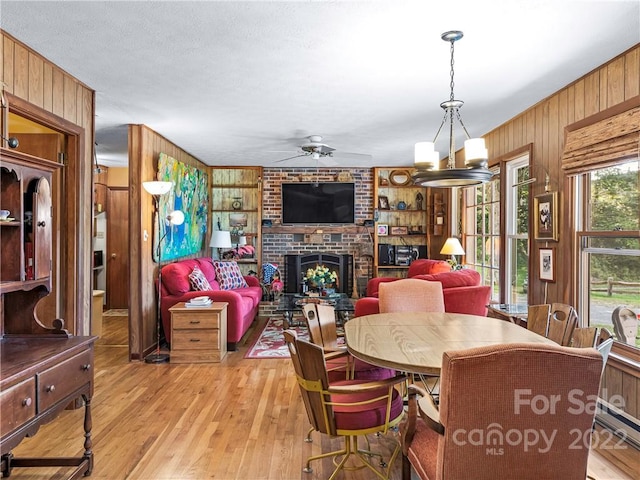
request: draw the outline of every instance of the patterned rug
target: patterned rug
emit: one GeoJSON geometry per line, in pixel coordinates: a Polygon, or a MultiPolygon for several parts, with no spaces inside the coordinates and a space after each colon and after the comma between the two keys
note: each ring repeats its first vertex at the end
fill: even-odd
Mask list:
{"type": "MultiPolygon", "coordinates": [[[[266,358],[289,358],[289,353],[282,334],[283,328],[283,317],[270,317],[267,321],[263,330],[252,346],[248,350],[244,357],[245,358],[265,359],[266,358]]],[[[309,339],[306,326],[301,326],[293,327],[292,325],[291,329],[295,330],[300,338],[309,339]]]]}

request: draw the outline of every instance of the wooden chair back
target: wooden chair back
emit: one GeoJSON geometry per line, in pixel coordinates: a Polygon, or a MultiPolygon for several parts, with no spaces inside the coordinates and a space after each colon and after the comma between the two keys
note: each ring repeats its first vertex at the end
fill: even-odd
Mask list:
{"type": "Polygon", "coordinates": [[[314,344],[322,346],[326,349],[339,349],[338,337],[335,319],[335,310],[333,306],[327,305],[311,303],[303,306],[303,312],[308,328],[310,339],[314,344]]]}
{"type": "Polygon", "coordinates": [[[438,282],[409,278],[387,283],[381,283],[379,286],[379,313],[398,312],[444,312],[444,300],[442,284],[438,282]]]}
{"type": "Polygon", "coordinates": [[[310,424],[317,431],[331,435],[336,435],[336,428],[330,406],[324,405],[322,398],[322,391],[327,389],[329,384],[322,347],[297,338],[296,332],[292,330],[285,330],[283,334],[289,350],[290,355],[300,389],[300,391],[310,424]],[[330,410],[325,412],[325,408],[330,410]]]}
{"type": "Polygon", "coordinates": [[[577,314],[574,308],[569,305],[558,303],[553,303],[551,306],[551,312],[549,319],[547,334],[547,338],[552,340],[561,345],[566,346],[570,345],[573,332],[577,325],[578,321],[577,314]]]}
{"type": "Polygon", "coordinates": [[[598,327],[576,327],[573,332],[571,340],[571,346],[573,347],[582,348],[595,347],[597,339],[598,333],[598,327]]]}
{"type": "Polygon", "coordinates": [[[549,323],[550,309],[551,308],[549,304],[542,304],[538,305],[528,305],[527,324],[527,329],[545,337],[547,336],[548,324],[549,323]]]}
{"type": "Polygon", "coordinates": [[[605,328],[600,328],[599,331],[596,342],[596,345],[599,345],[606,340],[613,337],[613,336],[610,331],[605,328]]]}

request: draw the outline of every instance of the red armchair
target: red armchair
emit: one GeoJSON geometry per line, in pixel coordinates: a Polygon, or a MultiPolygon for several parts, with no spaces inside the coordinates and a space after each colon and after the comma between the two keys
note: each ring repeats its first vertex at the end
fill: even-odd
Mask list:
{"type": "MultiPolygon", "coordinates": [[[[422,275],[418,274],[411,278],[442,282],[445,312],[458,313],[486,316],[491,290],[490,286],[480,285],[481,277],[477,271],[468,269],[439,273],[422,275]]],[[[375,297],[366,297],[358,300],[355,305],[355,316],[360,316],[379,313],[379,299],[375,297]]],[[[394,281],[401,280],[397,278],[373,278],[370,282],[374,280],[394,281]]],[[[377,282],[375,292],[377,296],[377,287],[381,282],[377,282]]],[[[369,284],[367,290],[369,291],[369,284]]]]}
{"type": "MultiPolygon", "coordinates": [[[[451,266],[448,262],[440,260],[422,259],[418,259],[413,261],[409,267],[407,274],[407,279],[418,275],[433,274],[451,271],[451,266]]],[[[377,277],[369,280],[367,284],[367,297],[378,297],[379,284],[399,280],[397,277],[377,277]]]]}

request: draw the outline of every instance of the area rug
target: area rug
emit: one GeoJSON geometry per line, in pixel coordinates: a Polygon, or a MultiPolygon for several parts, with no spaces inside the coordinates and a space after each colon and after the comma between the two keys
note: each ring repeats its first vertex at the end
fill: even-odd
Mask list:
{"type": "MultiPolygon", "coordinates": [[[[244,357],[245,358],[265,359],[266,358],[289,358],[289,353],[283,335],[283,317],[270,317],[267,321],[262,332],[253,344],[248,350],[244,357]]],[[[308,332],[306,326],[291,326],[290,328],[295,331],[300,338],[308,339],[308,332]]]]}

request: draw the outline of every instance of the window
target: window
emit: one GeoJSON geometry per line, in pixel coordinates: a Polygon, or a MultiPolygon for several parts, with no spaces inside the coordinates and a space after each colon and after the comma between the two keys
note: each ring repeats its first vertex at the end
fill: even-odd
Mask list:
{"type": "Polygon", "coordinates": [[[529,225],[529,195],[530,183],[535,179],[530,179],[529,155],[525,154],[510,161],[505,164],[505,224],[500,224],[500,193],[501,183],[498,175],[487,184],[463,190],[463,207],[464,217],[466,264],[480,272],[485,285],[492,286],[491,301],[513,303],[527,303],[528,289],[529,225]],[[501,237],[505,243],[505,259],[503,271],[500,270],[501,237]]]}
{"type": "Polygon", "coordinates": [[[505,287],[504,298],[507,303],[527,303],[528,283],[529,235],[528,229],[529,221],[529,196],[530,184],[536,179],[530,179],[529,157],[528,154],[506,163],[506,174],[507,182],[505,199],[505,216],[506,220],[505,231],[505,259],[505,287]]]}
{"type": "Polygon", "coordinates": [[[640,314],[640,239],[637,234],[640,229],[640,186],[638,160],[625,164],[594,170],[582,176],[586,202],[584,213],[584,231],[579,232],[580,248],[580,313],[590,326],[604,327],[613,333],[616,340],[634,347],[640,347],[640,339],[638,333],[638,317],[632,318],[640,314]]]}
{"type": "Polygon", "coordinates": [[[463,189],[463,212],[464,216],[466,264],[480,273],[482,278],[482,284],[492,286],[491,301],[500,302],[500,272],[499,268],[500,238],[500,184],[499,175],[489,182],[479,186],[463,189]]]}

